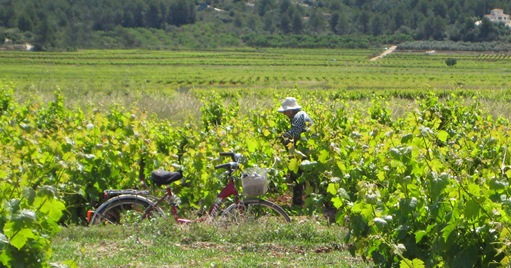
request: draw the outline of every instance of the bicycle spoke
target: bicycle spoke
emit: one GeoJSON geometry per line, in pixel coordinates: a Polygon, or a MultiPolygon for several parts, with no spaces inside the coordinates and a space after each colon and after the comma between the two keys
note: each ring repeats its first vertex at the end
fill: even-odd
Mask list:
{"type": "Polygon", "coordinates": [[[162,214],[161,209],[152,206],[152,203],[146,200],[138,198],[126,198],[122,199],[114,199],[106,202],[96,211],[91,223],[92,225],[101,224],[127,224],[135,222],[158,215],[162,214]]]}
{"type": "Polygon", "coordinates": [[[238,204],[234,204],[227,208],[222,215],[221,220],[225,222],[240,223],[255,223],[259,224],[278,223],[285,223],[290,221],[289,217],[281,207],[271,202],[263,200],[255,199],[247,199],[249,200],[244,200],[238,204]]]}

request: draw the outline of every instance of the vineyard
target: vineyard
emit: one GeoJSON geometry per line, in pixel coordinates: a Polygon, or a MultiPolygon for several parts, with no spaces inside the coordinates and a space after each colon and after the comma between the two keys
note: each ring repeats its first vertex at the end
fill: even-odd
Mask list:
{"type": "Polygon", "coordinates": [[[318,50],[248,49],[204,52],[188,51],[85,51],[62,53],[42,53],[4,52],[0,53],[0,78],[9,81],[16,81],[19,87],[34,90],[52,91],[51,89],[58,86],[67,90],[75,89],[81,91],[94,90],[146,89],[157,90],[180,87],[197,87],[201,88],[235,86],[240,87],[254,87],[289,88],[296,84],[303,88],[342,89],[408,89],[429,87],[443,89],[462,87],[466,89],[509,89],[509,81],[502,78],[510,58],[508,54],[470,53],[460,53],[455,55],[459,64],[448,70],[444,63],[445,59],[454,56],[449,53],[438,53],[430,55],[418,52],[399,51],[377,61],[368,61],[369,58],[382,52],[381,50],[318,50]]]}
{"type": "Polygon", "coordinates": [[[74,53],[38,53],[0,52],[0,131],[0,162],[3,168],[0,172],[0,263],[4,266],[17,266],[22,263],[37,263],[45,267],[51,252],[51,239],[63,225],[85,224],[86,211],[98,205],[103,190],[110,188],[153,188],[146,178],[153,169],[183,170],[186,180],[178,183],[177,190],[189,210],[200,210],[212,202],[222,185],[222,174],[212,167],[221,163],[217,152],[235,151],[247,156],[245,167],[259,166],[270,169],[269,198],[278,199],[289,194],[292,186],[285,177],[289,172],[303,170],[300,180],[306,183],[305,208],[299,209],[283,204],[291,215],[310,215],[323,218],[325,211],[334,212],[329,219],[349,229],[345,241],[351,253],[382,267],[482,267],[511,265],[511,192],[509,185],[511,174],[510,126],[508,117],[509,81],[504,78],[510,58],[483,54],[434,54],[396,52],[377,61],[368,61],[378,51],[362,50],[234,50],[221,52],[153,51],[82,51],[74,53]],[[316,123],[295,147],[284,147],[278,136],[288,128],[288,120],[276,111],[283,97],[294,95],[316,123]],[[458,65],[449,68],[444,62],[447,57],[457,57],[458,65]],[[163,106],[178,106],[177,111],[163,106]]]}

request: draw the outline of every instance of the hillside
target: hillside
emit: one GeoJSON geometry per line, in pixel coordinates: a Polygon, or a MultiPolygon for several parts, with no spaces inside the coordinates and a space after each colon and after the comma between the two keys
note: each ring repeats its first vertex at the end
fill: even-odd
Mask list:
{"type": "Polygon", "coordinates": [[[146,48],[150,49],[193,48],[208,49],[222,47],[251,46],[270,47],[367,47],[387,43],[398,43],[406,41],[428,40],[458,42],[509,42],[510,29],[502,24],[494,24],[483,17],[496,7],[511,14],[511,5],[510,1],[442,0],[368,0],[234,0],[106,0],[0,0],[0,39],[16,44],[30,43],[38,50],[71,50],[89,48],[101,49],[114,48],[146,48]],[[476,27],[475,22],[481,20],[482,24],[476,27]]]}

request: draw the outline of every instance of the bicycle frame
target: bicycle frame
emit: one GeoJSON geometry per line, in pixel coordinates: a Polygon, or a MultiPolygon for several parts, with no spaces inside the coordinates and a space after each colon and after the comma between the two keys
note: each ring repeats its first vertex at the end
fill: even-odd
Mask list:
{"type": "MultiPolygon", "coordinates": [[[[157,197],[150,195],[149,191],[137,190],[109,190],[105,191],[106,201],[102,203],[96,211],[88,211],[87,220],[93,224],[97,224],[103,221],[113,223],[120,223],[121,211],[129,210],[133,209],[137,213],[142,213],[141,218],[144,219],[151,217],[156,213],[161,215],[165,212],[160,205],[165,201],[170,207],[170,212],[177,223],[185,223],[209,221],[220,213],[223,215],[233,215],[232,212],[238,209],[242,212],[247,207],[265,207],[270,209],[270,213],[282,217],[289,223],[290,219],[286,212],[279,206],[269,201],[257,198],[240,199],[240,195],[234,181],[241,178],[233,174],[235,171],[240,170],[239,163],[242,155],[234,153],[219,153],[223,156],[230,156],[232,161],[227,163],[215,166],[215,169],[226,169],[226,175],[227,183],[224,187],[218,194],[205,216],[194,220],[187,219],[179,217],[178,208],[178,196],[172,192],[171,184],[183,178],[182,171],[172,172],[161,170],[156,170],[152,172],[151,177],[152,182],[159,186],[165,185],[166,189],[165,194],[161,197],[157,197]],[[225,208],[221,207],[226,198],[233,196],[234,202],[225,208]]],[[[239,172],[243,177],[243,172],[239,172]]]]}
{"type": "MultiPolygon", "coordinates": [[[[196,220],[195,221],[205,221],[211,218],[216,217],[221,205],[225,199],[231,196],[234,196],[234,203],[239,204],[239,193],[235,185],[234,176],[229,176],[228,183],[220,192],[217,196],[214,203],[211,206],[208,211],[208,215],[206,217],[202,217],[196,220]]],[[[175,197],[169,184],[166,187],[166,194],[157,200],[154,205],[148,208],[144,214],[144,218],[151,212],[152,208],[157,207],[165,200],[170,200],[175,197]]],[[[194,220],[187,219],[179,217],[178,212],[178,208],[176,203],[171,203],[170,201],[169,205],[171,206],[170,210],[176,222],[181,223],[189,223],[194,222],[194,220]]]]}

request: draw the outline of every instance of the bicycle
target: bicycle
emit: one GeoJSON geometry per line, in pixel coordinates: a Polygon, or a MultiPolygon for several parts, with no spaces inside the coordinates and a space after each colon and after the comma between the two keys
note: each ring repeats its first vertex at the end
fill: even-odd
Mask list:
{"type": "Polygon", "coordinates": [[[267,189],[266,175],[259,171],[248,173],[241,171],[239,163],[242,158],[242,154],[230,152],[221,152],[219,156],[230,156],[232,161],[215,166],[215,169],[226,169],[227,179],[227,184],[218,194],[215,201],[210,207],[206,216],[193,220],[182,218],[178,215],[179,197],[174,194],[171,187],[171,183],[181,180],[183,176],[182,171],[173,172],[162,170],[156,170],[152,172],[150,179],[158,187],[165,185],[166,189],[165,194],[159,198],[151,195],[149,191],[132,189],[124,190],[109,190],[103,191],[107,200],[94,211],[88,211],[87,218],[90,225],[107,224],[118,224],[130,220],[141,220],[157,216],[166,216],[165,211],[161,206],[166,203],[170,206],[170,213],[177,223],[188,223],[215,219],[220,214],[221,219],[236,222],[254,220],[258,222],[272,221],[291,222],[290,218],[283,208],[273,202],[256,197],[265,193],[267,189]],[[242,180],[243,191],[248,198],[242,198],[235,184],[235,180],[242,180]],[[222,211],[224,201],[230,197],[234,197],[234,202],[222,211]],[[238,176],[234,175],[235,171],[240,171],[238,176]]]}

